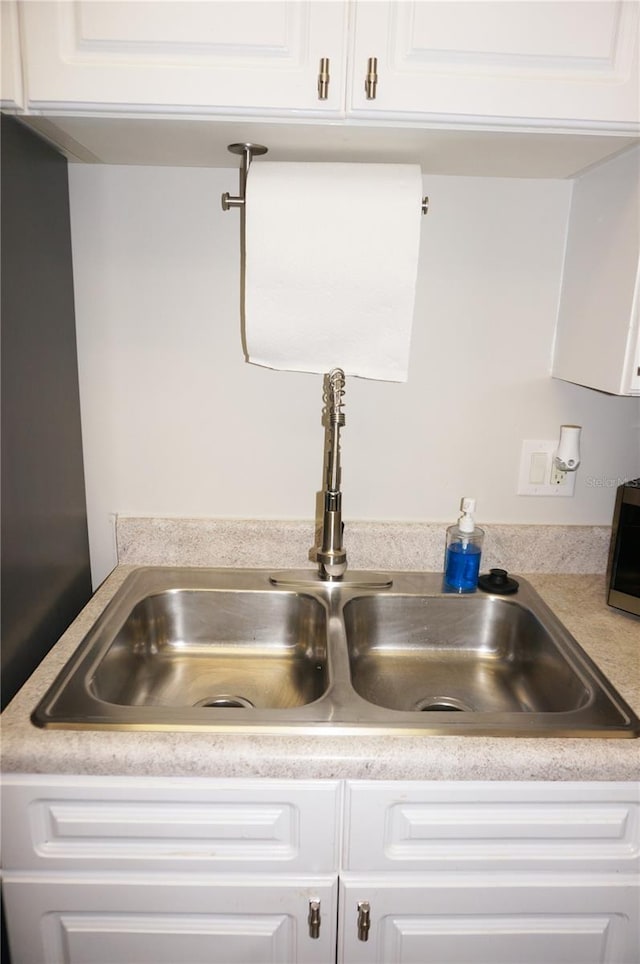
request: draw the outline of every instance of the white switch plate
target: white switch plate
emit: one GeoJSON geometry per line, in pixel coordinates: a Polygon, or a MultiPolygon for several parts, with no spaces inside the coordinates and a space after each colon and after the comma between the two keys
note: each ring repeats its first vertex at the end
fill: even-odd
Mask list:
{"type": "Polygon", "coordinates": [[[517,493],[519,495],[562,497],[570,497],[574,495],[576,472],[560,472],[554,467],[553,458],[558,446],[558,439],[554,440],[523,440],[521,454],[517,493]]]}

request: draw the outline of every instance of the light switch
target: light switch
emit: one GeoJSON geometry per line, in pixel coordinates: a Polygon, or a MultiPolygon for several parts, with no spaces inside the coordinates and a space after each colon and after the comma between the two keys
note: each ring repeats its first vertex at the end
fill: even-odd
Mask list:
{"type": "Polygon", "coordinates": [[[530,470],[529,475],[529,482],[534,485],[540,485],[544,484],[546,480],[549,456],[546,452],[534,452],[531,456],[530,470]]]}

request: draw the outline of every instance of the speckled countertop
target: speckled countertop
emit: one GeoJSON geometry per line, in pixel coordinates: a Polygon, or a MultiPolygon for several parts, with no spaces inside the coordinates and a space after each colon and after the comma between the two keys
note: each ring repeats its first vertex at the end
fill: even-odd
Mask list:
{"type": "MultiPolygon", "coordinates": [[[[121,564],[111,575],[2,714],[2,767],[4,772],[68,774],[231,777],[444,780],[637,780],[640,776],[640,739],[586,739],[389,736],[265,735],[229,733],[84,731],[39,729],[30,723],[30,713],[133,566],[121,564]]],[[[526,577],[635,711],[640,715],[640,619],[605,606],[605,576],[597,575],[533,573],[526,577]]]]}

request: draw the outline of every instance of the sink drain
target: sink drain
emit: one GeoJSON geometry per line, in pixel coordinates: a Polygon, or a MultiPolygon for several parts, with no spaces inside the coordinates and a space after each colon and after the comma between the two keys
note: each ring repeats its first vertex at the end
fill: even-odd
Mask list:
{"type": "Polygon", "coordinates": [[[249,700],[243,697],[234,695],[226,695],[211,696],[198,701],[194,705],[195,707],[210,708],[234,708],[251,709],[255,708],[253,703],[249,700]]]}
{"type": "Polygon", "coordinates": [[[432,712],[444,711],[448,712],[455,711],[473,711],[470,706],[455,698],[447,697],[426,697],[419,701],[415,706],[415,710],[423,712],[434,711],[432,712]]]}

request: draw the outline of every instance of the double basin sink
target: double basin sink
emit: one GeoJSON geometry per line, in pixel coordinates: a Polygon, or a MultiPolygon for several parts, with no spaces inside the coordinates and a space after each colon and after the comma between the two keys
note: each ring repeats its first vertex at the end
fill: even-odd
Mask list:
{"type": "Polygon", "coordinates": [[[560,737],[632,737],[640,735],[640,721],[529,584],[521,580],[517,595],[506,597],[480,592],[462,596],[443,593],[441,576],[434,573],[394,573],[392,583],[375,586],[365,573],[350,573],[343,583],[322,582],[310,569],[279,579],[262,570],[141,568],[130,574],[33,713],[33,722],[44,727],[174,730],[351,732],[560,737]]]}

